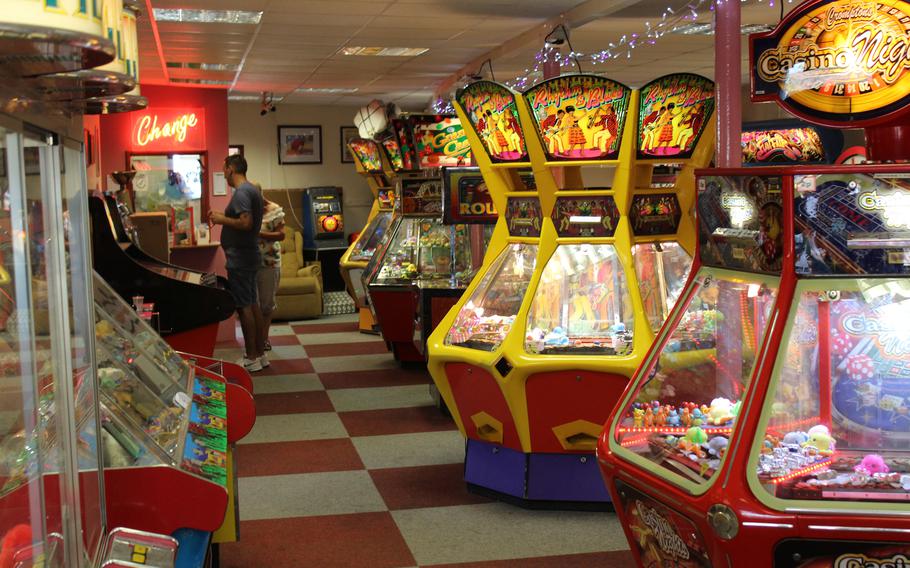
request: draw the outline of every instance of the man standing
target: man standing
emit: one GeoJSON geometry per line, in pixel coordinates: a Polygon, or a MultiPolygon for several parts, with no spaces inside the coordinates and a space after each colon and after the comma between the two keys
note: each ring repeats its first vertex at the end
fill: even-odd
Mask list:
{"type": "Polygon", "coordinates": [[[263,367],[264,346],[260,329],[263,325],[263,318],[257,298],[257,274],[261,264],[259,241],[263,212],[263,203],[260,191],[246,179],[247,163],[242,155],[229,155],[224,162],[223,171],[226,181],[235,191],[224,213],[210,210],[209,223],[222,225],[221,241],[226,259],[228,284],[237,309],[245,344],[245,354],[241,362],[249,372],[260,371],[263,367]]]}

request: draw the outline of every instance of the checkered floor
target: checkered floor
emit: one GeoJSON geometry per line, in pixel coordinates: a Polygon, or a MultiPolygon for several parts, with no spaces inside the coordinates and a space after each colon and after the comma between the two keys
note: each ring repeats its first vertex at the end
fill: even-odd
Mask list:
{"type": "MultiPolygon", "coordinates": [[[[240,542],[221,545],[222,568],[471,566],[494,568],[587,566],[629,566],[633,562],[615,515],[602,513],[528,511],[467,493],[461,474],[465,443],[452,422],[434,407],[428,389],[431,380],[424,369],[400,369],[378,337],[358,333],[354,315],[272,326],[272,367],[254,375],[258,420],[253,430],[238,446],[236,454],[239,482],[240,542]]],[[[215,355],[232,361],[240,355],[239,344],[221,345],[215,355]]]]}

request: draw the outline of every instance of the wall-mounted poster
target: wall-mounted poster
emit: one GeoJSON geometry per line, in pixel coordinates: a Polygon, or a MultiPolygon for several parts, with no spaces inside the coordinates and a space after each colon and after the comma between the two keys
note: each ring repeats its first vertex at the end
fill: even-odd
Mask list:
{"type": "Polygon", "coordinates": [[[458,102],[464,110],[472,126],[483,143],[484,148],[493,162],[513,162],[527,160],[527,152],[523,133],[519,122],[517,105],[514,93],[505,86],[489,81],[479,81],[466,86],[458,96],[458,102]]]}
{"type": "Polygon", "coordinates": [[[278,127],[279,164],[286,165],[297,165],[322,164],[322,149],[321,126],[289,126],[283,125],[278,127]]]}
{"type": "Polygon", "coordinates": [[[705,77],[688,73],[678,73],[664,76],[653,81],[641,88],[639,93],[638,142],[638,158],[671,157],[681,159],[689,158],[706,125],[714,110],[714,83],[705,77]]]}
{"type": "Polygon", "coordinates": [[[348,127],[342,126],[340,129],[341,163],[354,163],[354,157],[351,153],[350,149],[348,145],[353,140],[360,137],[358,129],[352,126],[348,127]]]}
{"type": "Polygon", "coordinates": [[[618,155],[623,130],[629,105],[631,90],[624,85],[602,77],[590,75],[567,75],[542,82],[526,91],[523,95],[528,104],[545,151],[549,160],[596,160],[615,159],[618,155]]]}

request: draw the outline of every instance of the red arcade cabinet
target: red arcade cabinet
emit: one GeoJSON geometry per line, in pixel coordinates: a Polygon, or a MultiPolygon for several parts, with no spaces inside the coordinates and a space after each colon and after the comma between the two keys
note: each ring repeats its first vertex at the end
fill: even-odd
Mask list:
{"type": "MultiPolygon", "coordinates": [[[[604,430],[598,445],[599,462],[636,559],[641,566],[907,566],[910,544],[910,165],[860,165],[705,170],[698,172],[699,266],[604,430]]],[[[811,1],[797,8],[771,33],[752,37],[753,95],[763,99],[786,87],[785,107],[805,119],[831,126],[865,126],[872,159],[893,159],[905,151],[906,69],[893,78],[887,66],[854,50],[875,33],[885,42],[906,42],[910,5],[899,1],[872,3],[811,1]],[[822,47],[851,57],[867,79],[852,82],[842,69],[817,69],[784,73],[783,65],[822,47]]]]}

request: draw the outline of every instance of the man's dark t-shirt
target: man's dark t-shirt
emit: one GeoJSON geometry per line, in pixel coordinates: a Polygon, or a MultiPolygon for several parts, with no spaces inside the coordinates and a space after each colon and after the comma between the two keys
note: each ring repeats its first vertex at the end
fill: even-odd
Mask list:
{"type": "Polygon", "coordinates": [[[263,200],[257,188],[248,181],[237,187],[224,213],[228,218],[238,219],[242,213],[249,213],[252,218],[252,228],[248,231],[242,231],[226,226],[222,227],[221,241],[226,257],[226,267],[235,269],[258,270],[260,263],[259,241],[263,212],[263,200]]]}

